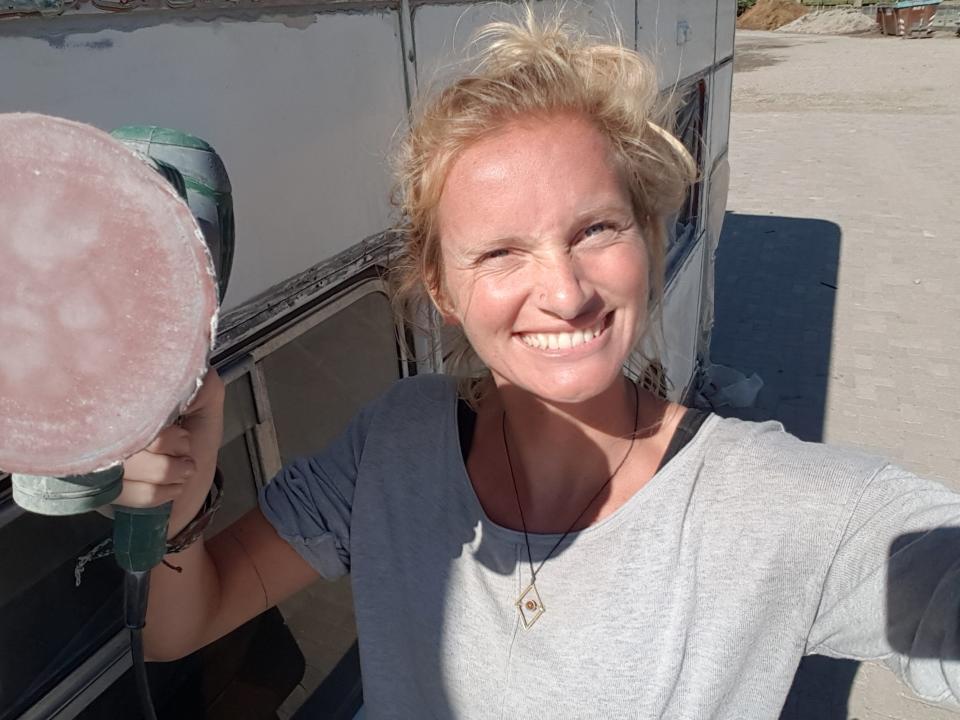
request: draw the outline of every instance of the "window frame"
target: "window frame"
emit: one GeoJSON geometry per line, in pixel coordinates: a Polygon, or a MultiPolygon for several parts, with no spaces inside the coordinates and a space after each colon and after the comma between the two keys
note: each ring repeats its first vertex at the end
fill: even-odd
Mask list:
{"type": "Polygon", "coordinates": [[[677,128],[677,136],[694,159],[697,171],[697,176],[678,212],[667,220],[665,258],[665,280],[668,285],[676,275],[697,243],[705,228],[704,206],[703,197],[707,182],[706,163],[710,97],[709,79],[712,68],[685,79],[683,83],[672,90],[671,94],[683,99],[683,109],[676,114],[682,114],[694,105],[692,121],[695,131],[692,148],[684,140],[682,128],[677,128]]]}

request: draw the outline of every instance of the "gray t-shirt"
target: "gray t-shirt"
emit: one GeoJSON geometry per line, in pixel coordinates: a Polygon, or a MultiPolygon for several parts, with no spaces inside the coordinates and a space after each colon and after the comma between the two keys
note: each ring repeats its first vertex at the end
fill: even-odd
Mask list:
{"type": "MultiPolygon", "coordinates": [[[[367,718],[531,718],[555,720],[566,718],[777,718],[802,655],[813,653],[859,659],[882,659],[925,698],[955,704],[960,694],[960,529],[960,495],[869,456],[796,440],[775,423],[750,423],[710,416],[692,441],[616,512],[582,531],[571,533],[538,574],[537,585],[547,611],[528,631],[520,624],[515,601],[530,579],[523,534],[497,525],[485,517],[467,476],[458,442],[456,382],[440,375],[403,380],[357,416],[342,436],[324,451],[288,466],[261,494],[261,509],[277,530],[320,574],[331,578],[350,572],[358,627],[367,718]]],[[[537,565],[559,536],[531,535],[533,559],[537,565]]]]}

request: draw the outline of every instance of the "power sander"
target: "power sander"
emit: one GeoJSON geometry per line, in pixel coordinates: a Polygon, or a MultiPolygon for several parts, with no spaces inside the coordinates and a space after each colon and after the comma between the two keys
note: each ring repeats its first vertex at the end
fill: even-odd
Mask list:
{"type": "MultiPolygon", "coordinates": [[[[125,126],[109,135],[87,125],[49,116],[0,113],[0,172],[9,187],[0,199],[0,343],[9,350],[0,360],[0,468],[12,474],[14,501],[26,510],[47,515],[70,515],[101,508],[115,500],[122,488],[123,459],[146,447],[160,430],[174,421],[199,387],[214,342],[218,304],[226,291],[235,246],[231,185],[222,161],[209,144],[185,132],[150,126],[125,126]]],[[[115,557],[125,574],[125,624],[130,629],[144,716],[155,717],[143,666],[140,632],[144,624],[150,571],[165,555],[169,503],[153,508],[113,508],[115,557]]]]}

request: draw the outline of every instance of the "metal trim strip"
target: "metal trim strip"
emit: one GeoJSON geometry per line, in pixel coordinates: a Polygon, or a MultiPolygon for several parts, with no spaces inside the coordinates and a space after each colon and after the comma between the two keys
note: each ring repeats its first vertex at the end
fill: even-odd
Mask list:
{"type": "Polygon", "coordinates": [[[123,675],[132,665],[127,631],[123,630],[116,635],[82,663],[21,716],[19,720],[72,720],[107,688],[123,675]]]}

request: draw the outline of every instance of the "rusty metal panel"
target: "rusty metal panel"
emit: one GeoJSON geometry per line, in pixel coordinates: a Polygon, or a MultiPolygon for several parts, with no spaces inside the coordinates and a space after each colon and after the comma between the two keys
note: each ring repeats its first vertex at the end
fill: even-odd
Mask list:
{"type": "Polygon", "coordinates": [[[934,23],[939,6],[939,2],[903,2],[888,6],[878,6],[876,11],[878,24],[882,33],[887,35],[906,36],[928,33],[934,23]]]}

